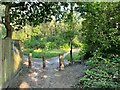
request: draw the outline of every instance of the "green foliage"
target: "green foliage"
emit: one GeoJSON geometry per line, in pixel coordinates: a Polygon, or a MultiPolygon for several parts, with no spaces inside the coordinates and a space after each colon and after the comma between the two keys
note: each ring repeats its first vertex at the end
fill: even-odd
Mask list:
{"type": "Polygon", "coordinates": [[[1,24],[0,27],[0,38],[4,38],[6,35],[6,30],[5,26],[1,24]]]}
{"type": "Polygon", "coordinates": [[[88,52],[90,51],[92,54],[95,50],[99,49],[104,53],[109,54],[114,52],[114,54],[118,54],[120,53],[119,50],[118,46],[120,46],[119,33],[120,35],[118,28],[119,30],[119,24],[117,27],[118,19],[118,15],[119,9],[118,11],[119,5],[119,3],[80,3],[79,9],[80,7],[80,10],[81,14],[82,12],[81,17],[85,18],[84,19],[83,23],[83,27],[80,31],[81,34],[83,38],[82,41],[86,44],[88,45],[88,52]]]}
{"type": "Polygon", "coordinates": [[[31,49],[25,49],[24,51],[24,55],[29,55],[27,54],[32,53],[32,56],[35,58],[42,58],[42,57],[44,54],[46,58],[53,58],[51,57],[59,56],[59,54],[62,54],[66,52],[63,50],[56,50],[58,49],[50,50],[46,50],[42,49],[44,50],[39,49],[35,50],[31,49]]]}
{"type": "Polygon", "coordinates": [[[19,31],[14,31],[12,37],[12,39],[21,40],[24,42],[26,40],[31,38],[32,32],[32,27],[29,25],[27,24],[23,27],[24,28],[19,31]]]}
{"type": "Polygon", "coordinates": [[[72,39],[73,46],[78,47],[82,47],[82,43],[80,42],[79,37],[77,34],[73,40],[72,39]]]}
{"type": "Polygon", "coordinates": [[[39,25],[39,23],[50,21],[52,20],[51,16],[55,16],[57,20],[59,20],[63,17],[59,17],[58,14],[59,14],[63,15],[62,14],[60,10],[60,3],[59,5],[57,1],[56,3],[50,2],[19,2],[19,0],[16,4],[16,2],[2,2],[3,5],[9,6],[10,11],[7,13],[10,13],[10,22],[11,22],[14,29],[16,30],[20,30],[20,28],[21,28],[27,23],[25,22],[29,22],[31,25],[33,22],[33,25],[39,25]]]}
{"type": "Polygon", "coordinates": [[[82,56],[86,54],[88,45],[83,43],[81,44],[81,48],[79,52],[79,55],[82,56]]]}
{"type": "Polygon", "coordinates": [[[119,28],[120,30],[119,20],[119,16],[118,14],[120,13],[119,8],[120,7],[119,2],[117,3],[110,3],[100,2],[92,3],[86,2],[88,3],[78,3],[77,2],[78,6],[76,9],[77,11],[81,13],[81,17],[83,18],[82,27],[82,28],[80,31],[81,39],[83,43],[85,46],[81,47],[84,49],[80,51],[80,53],[83,57],[84,56],[85,61],[88,66],[88,68],[85,72],[85,73],[84,77],[80,79],[79,83],[74,86],[77,88],[100,88],[115,89],[120,88],[119,85],[118,71],[119,71],[120,53],[119,47],[120,45],[120,35],[119,28]]]}
{"type": "Polygon", "coordinates": [[[28,54],[33,52],[34,49],[25,49],[24,51],[24,55],[28,55],[28,54]]]}
{"type": "Polygon", "coordinates": [[[45,48],[48,49],[52,49],[56,47],[56,44],[53,42],[47,42],[45,48]]]}
{"type": "Polygon", "coordinates": [[[117,89],[119,85],[119,80],[118,75],[119,77],[118,71],[118,67],[120,60],[119,58],[114,58],[110,60],[112,61],[107,60],[103,58],[97,57],[92,57],[94,58],[90,58],[87,62],[87,64],[89,67],[85,72],[85,73],[84,77],[81,78],[78,84],[77,84],[73,87],[80,88],[103,88],[112,89],[116,88],[117,89]],[[99,59],[103,59],[104,60],[99,60],[99,59]]]}
{"type": "MultiPolygon", "coordinates": [[[[68,24],[68,23],[61,22],[57,23],[53,20],[53,21],[45,23],[41,23],[38,27],[38,25],[35,27],[29,29],[30,31],[27,36],[30,36],[26,38],[25,37],[21,37],[24,39],[25,43],[25,48],[31,48],[38,49],[36,48],[47,49],[61,49],[68,50],[69,48],[70,37],[71,38],[73,38],[73,47],[79,47],[81,44],[78,38],[79,38],[78,34],[79,35],[78,31],[79,33],[78,29],[80,28],[72,29],[74,30],[70,29],[70,28],[68,24]],[[59,27],[61,25],[64,27],[59,27]]],[[[21,38],[19,37],[18,36],[20,35],[16,36],[18,35],[16,33],[15,37],[21,38]]],[[[25,32],[23,36],[27,35],[26,34],[25,32]]],[[[28,30],[25,30],[26,28],[24,30],[26,31],[28,30]]],[[[29,26],[24,26],[27,27],[29,26]]],[[[77,22],[76,23],[77,25],[77,22]]]]}
{"type": "Polygon", "coordinates": [[[66,42],[65,44],[64,44],[61,46],[60,47],[61,50],[69,51],[70,47],[66,42]]]}
{"type": "Polygon", "coordinates": [[[85,70],[85,74],[84,77],[83,77],[78,81],[80,82],[76,84],[72,87],[79,88],[102,88],[113,89],[117,89],[119,86],[119,70],[120,56],[118,55],[117,55],[113,57],[113,54],[111,58],[111,55],[106,56],[110,58],[104,58],[103,55],[103,53],[99,51],[101,50],[95,50],[97,51],[93,53],[94,56],[90,58],[87,61],[86,59],[86,63],[88,67],[88,68],[89,69],[85,70]]]}
{"type": "MultiPolygon", "coordinates": [[[[72,56],[74,62],[76,60],[80,60],[80,58],[79,51],[75,52],[72,53],[73,58],[72,56]]],[[[65,56],[66,61],[67,60],[70,60],[70,54],[69,54],[65,56]]]]}

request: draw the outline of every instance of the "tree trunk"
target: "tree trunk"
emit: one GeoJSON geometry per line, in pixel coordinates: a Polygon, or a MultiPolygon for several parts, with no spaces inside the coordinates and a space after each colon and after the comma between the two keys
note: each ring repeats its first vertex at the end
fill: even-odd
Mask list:
{"type": "Polygon", "coordinates": [[[6,36],[5,39],[7,37],[12,38],[12,26],[10,24],[10,18],[9,11],[10,9],[9,5],[6,5],[5,12],[5,23],[4,23],[7,30],[6,36]]]}
{"type": "Polygon", "coordinates": [[[6,37],[12,38],[12,31],[7,29],[7,32],[6,37]]]}

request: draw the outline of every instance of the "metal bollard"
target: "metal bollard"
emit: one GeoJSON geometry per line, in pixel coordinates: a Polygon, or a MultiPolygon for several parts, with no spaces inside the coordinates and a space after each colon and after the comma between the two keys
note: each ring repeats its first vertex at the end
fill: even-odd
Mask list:
{"type": "Polygon", "coordinates": [[[46,66],[46,63],[45,56],[42,57],[43,65],[43,70],[46,66]]]}
{"type": "Polygon", "coordinates": [[[31,68],[32,66],[32,53],[29,53],[28,60],[28,67],[31,68]]]}
{"type": "Polygon", "coordinates": [[[64,70],[64,58],[63,54],[59,54],[59,70],[64,70]]]}

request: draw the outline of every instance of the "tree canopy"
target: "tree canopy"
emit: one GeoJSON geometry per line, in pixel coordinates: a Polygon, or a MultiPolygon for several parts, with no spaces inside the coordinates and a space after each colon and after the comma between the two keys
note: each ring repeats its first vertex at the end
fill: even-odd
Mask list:
{"type": "Polygon", "coordinates": [[[61,13],[61,10],[60,5],[65,5],[66,7],[66,4],[57,2],[16,2],[18,3],[14,2],[2,2],[2,4],[4,4],[6,6],[5,11],[5,17],[3,17],[3,19],[5,18],[5,20],[3,20],[3,24],[4,23],[7,30],[7,31],[11,31],[8,33],[7,32],[7,36],[10,36],[10,38],[12,33],[10,33],[14,30],[18,30],[22,28],[25,24],[27,22],[31,23],[29,24],[36,26],[34,25],[38,25],[42,22],[52,21],[50,20],[52,20],[52,16],[54,16],[58,22],[58,20],[61,20],[62,16],[60,16],[64,13],[61,13]]]}

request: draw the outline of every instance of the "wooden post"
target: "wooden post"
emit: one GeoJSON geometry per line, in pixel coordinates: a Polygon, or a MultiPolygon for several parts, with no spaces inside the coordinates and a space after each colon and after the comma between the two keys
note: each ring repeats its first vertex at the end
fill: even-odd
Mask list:
{"type": "Polygon", "coordinates": [[[73,63],[72,56],[72,38],[70,38],[70,62],[73,63]]]}
{"type": "Polygon", "coordinates": [[[29,62],[28,67],[31,68],[32,66],[32,53],[29,53],[28,60],[28,64],[29,62]]]}
{"type": "Polygon", "coordinates": [[[43,70],[46,66],[46,62],[44,54],[42,58],[43,64],[43,70]]]}
{"type": "Polygon", "coordinates": [[[81,55],[81,64],[84,64],[84,55],[81,55]]]}
{"type": "Polygon", "coordinates": [[[59,70],[64,70],[64,58],[63,54],[59,54],[59,70]]]}

